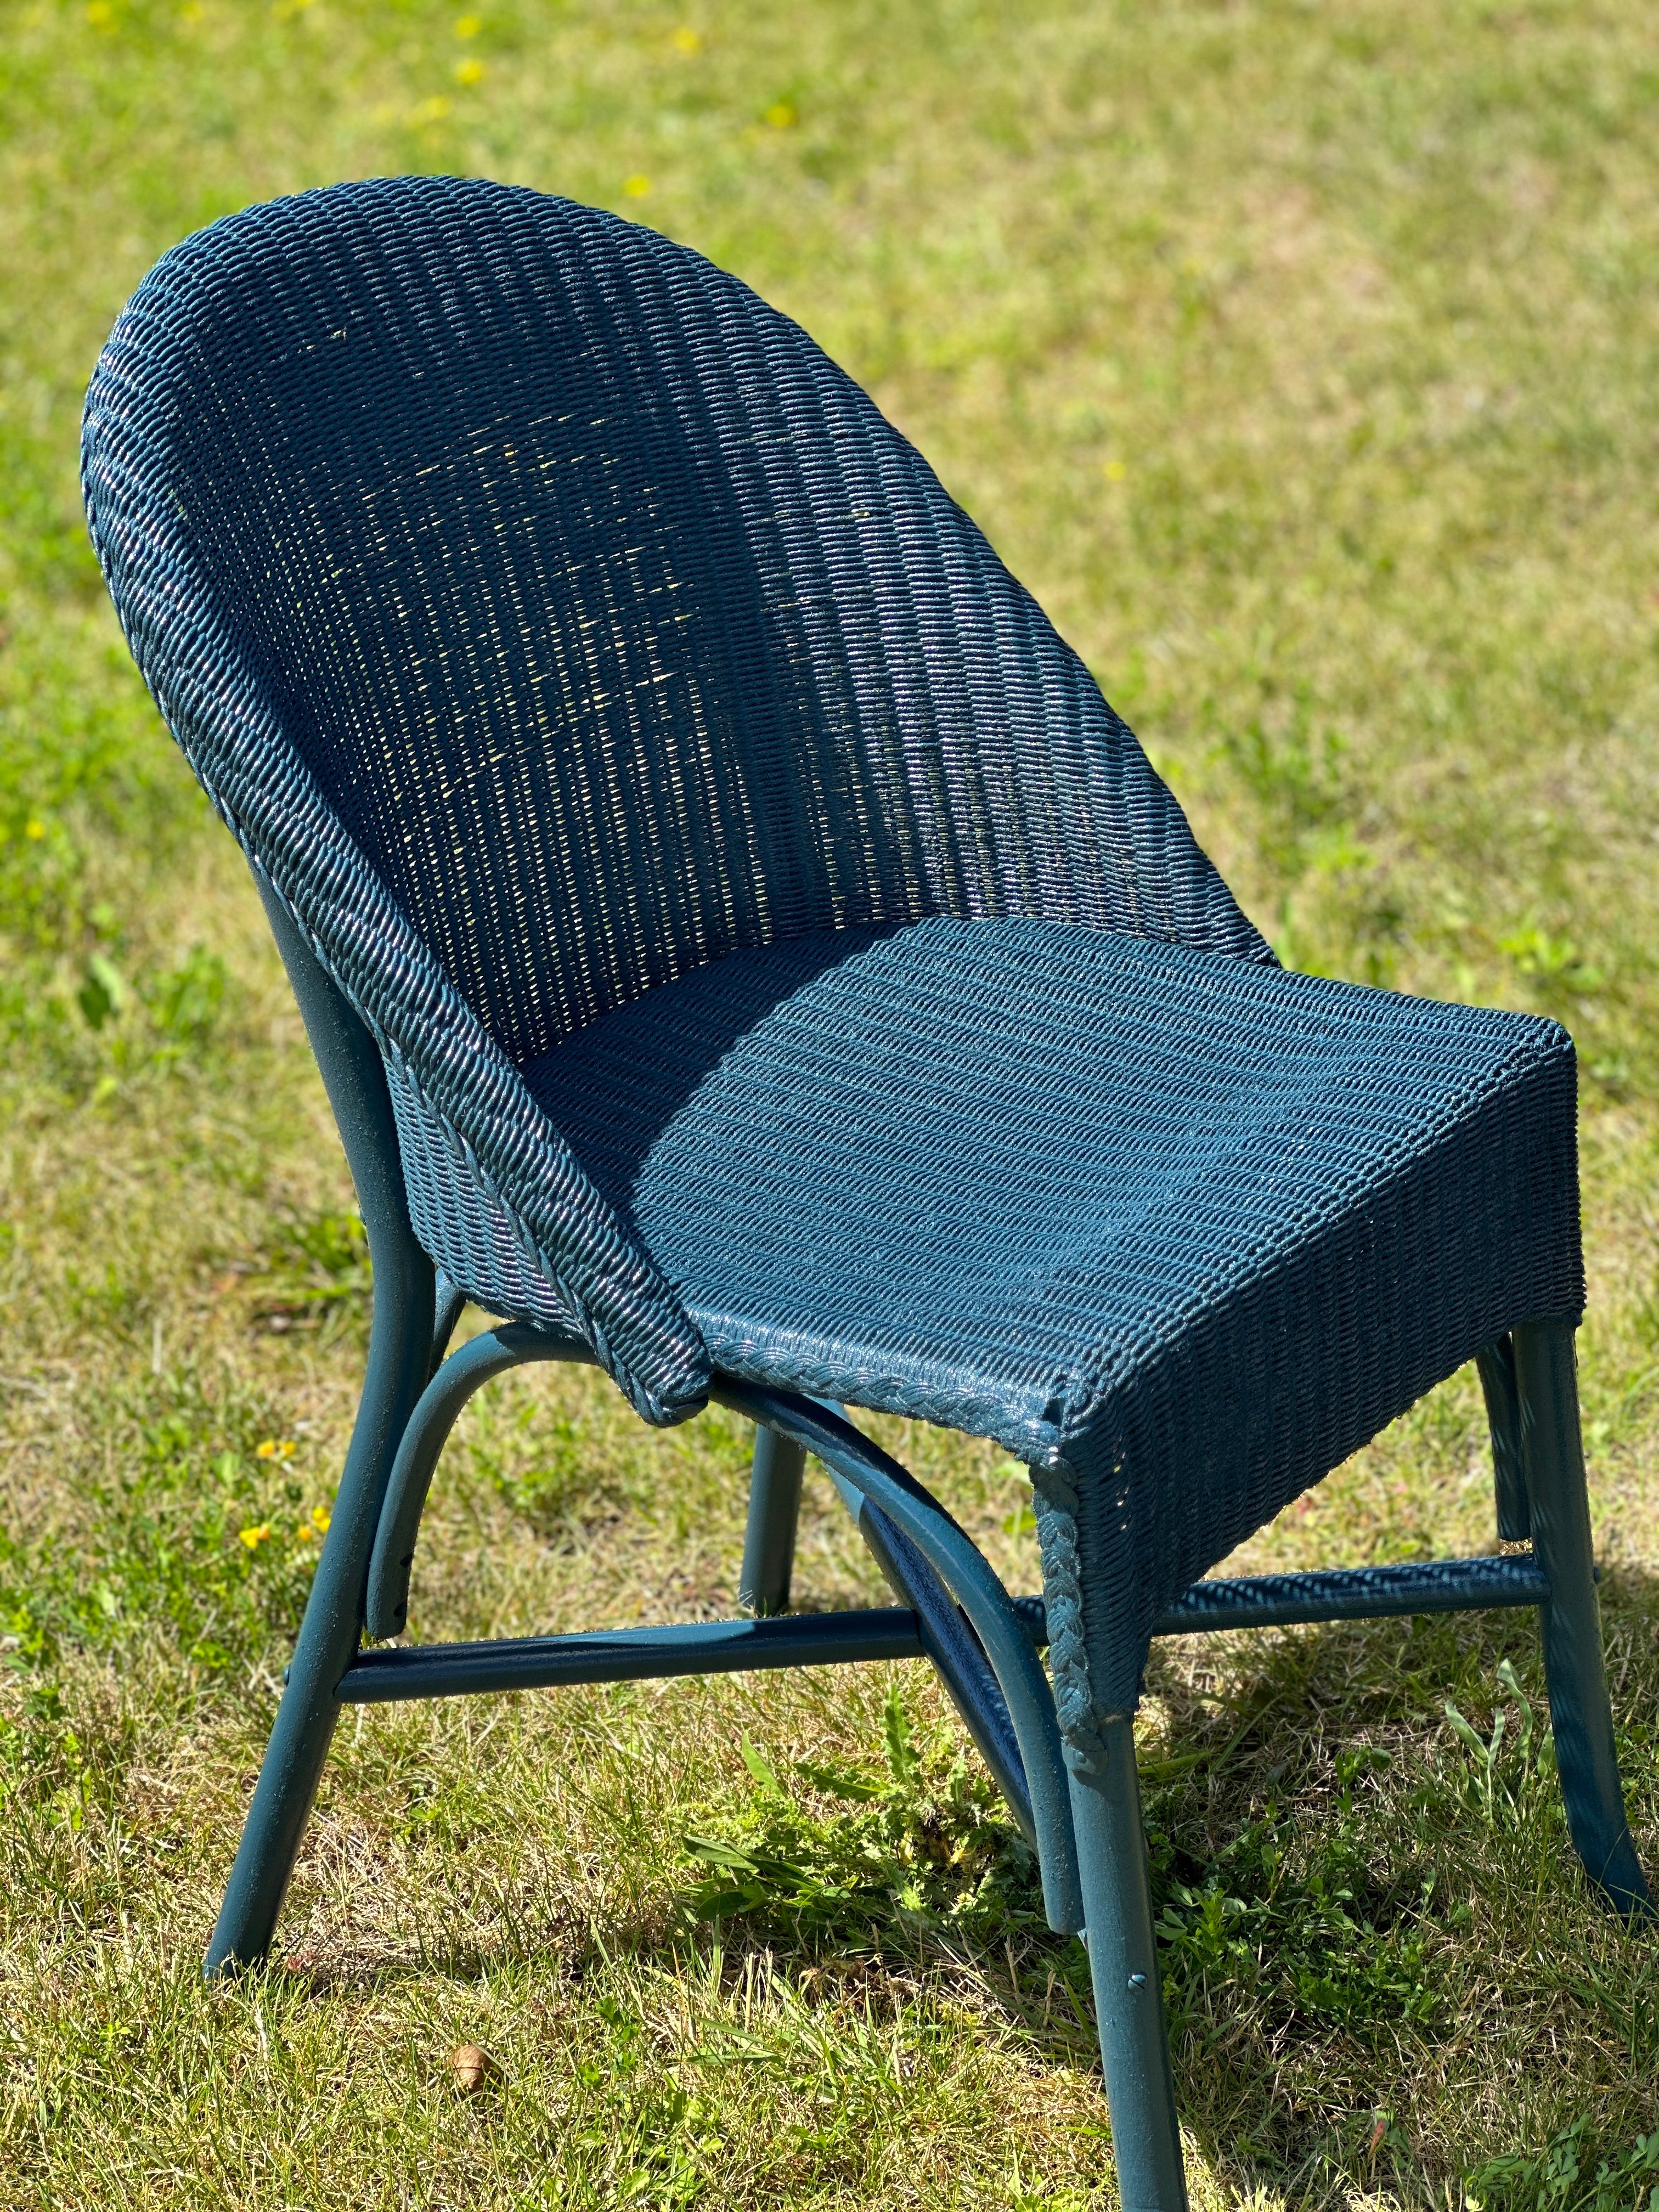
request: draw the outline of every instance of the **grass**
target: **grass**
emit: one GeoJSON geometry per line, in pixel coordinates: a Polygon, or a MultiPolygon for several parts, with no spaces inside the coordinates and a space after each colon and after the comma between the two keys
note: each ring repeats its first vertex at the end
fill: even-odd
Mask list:
{"type": "MultiPolygon", "coordinates": [[[[1581,1343],[1611,1672],[1638,1840],[1659,1867],[1659,1279],[1655,1261],[1659,532],[1653,509],[1658,68],[1635,0],[1133,5],[1105,0],[488,4],[466,15],[418,0],[21,6],[0,6],[0,2206],[1083,2206],[1115,2201],[1080,1954],[1041,1929],[1029,1869],[932,1683],[914,1668],[675,1684],[358,1714],[343,1728],[268,1977],[207,1989],[198,1972],[349,1426],[367,1286],[348,1180],[254,898],[133,675],[82,537],[75,481],[79,395],[118,304],[167,244],[246,200],[346,175],[417,167],[479,171],[617,207],[706,251],[804,321],[924,448],[1139,727],[1228,874],[1289,959],[1335,974],[1558,1014],[1580,1042],[1591,1308],[1581,1343]],[[448,2066],[464,2042],[490,2061],[470,2096],[448,2066]]],[[[1200,2203],[1645,2206],[1659,2156],[1659,1955],[1589,1901],[1564,1843],[1528,1623],[1502,1615],[1163,1646],[1142,1724],[1176,2072],[1200,2203]]],[[[685,1616],[732,1606],[746,1439],[721,1417],[649,1436],[589,1377],[535,1370],[497,1383],[463,1423],[422,1540],[416,1628],[430,1637],[685,1616]]],[[[1399,1559],[1491,1544],[1479,1393],[1462,1375],[1245,1550],[1253,1565],[1399,1559]]],[[[881,1425],[1024,1587],[1035,1580],[1017,1481],[981,1446],[881,1425]]],[[[866,1597],[871,1569],[815,1492],[798,1577],[805,1602],[866,1597]]]]}

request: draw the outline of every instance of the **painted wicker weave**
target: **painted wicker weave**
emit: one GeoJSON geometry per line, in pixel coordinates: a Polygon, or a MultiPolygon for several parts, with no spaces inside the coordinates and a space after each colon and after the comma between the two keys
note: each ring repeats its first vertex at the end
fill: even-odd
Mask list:
{"type": "Polygon", "coordinates": [[[95,543],[136,658],[210,795],[384,1054],[415,1229],[447,1273],[489,1310],[580,1334],[648,1420],[694,1412],[714,1370],[994,1435],[1034,1468],[1058,1698],[1073,1758],[1087,1766],[1100,1721],[1133,1706],[1152,1622],[1184,1586],[1421,1393],[1516,1322],[1580,1311],[1571,1046],[1553,1025],[1283,975],[1094,682],[912,449],[799,329],[694,254],[603,214],[480,182],[408,179],[335,187],[231,217],[167,254],[121,315],[88,396],[83,479],[95,543]]]}
{"type": "Polygon", "coordinates": [[[526,1080],[615,1209],[679,1288],[720,1370],[994,1436],[1034,1468],[1051,1632],[1068,1620],[1076,1577],[1087,1594],[1087,1668],[1053,1651],[1062,1723],[1084,1753],[1091,1708],[1131,1710],[1153,1621],[1179,1591],[1516,1318],[1579,1310],[1573,1053],[1553,1024],[1384,994],[1061,923],[938,918],[875,939],[820,934],[715,963],[607,1017],[526,1068],[526,1080]]]}

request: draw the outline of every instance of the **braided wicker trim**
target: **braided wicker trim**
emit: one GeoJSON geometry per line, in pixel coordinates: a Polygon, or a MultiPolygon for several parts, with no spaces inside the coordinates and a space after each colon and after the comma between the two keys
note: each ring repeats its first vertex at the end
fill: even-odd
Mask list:
{"type": "Polygon", "coordinates": [[[1066,1462],[1058,1458],[1031,1470],[1049,1643],[1049,1663],[1066,1762],[1081,1775],[1103,1773],[1106,1755],[1099,1729],[1109,1716],[1096,1711],[1087,1650],[1079,1526],[1079,1498],[1066,1462]]]}

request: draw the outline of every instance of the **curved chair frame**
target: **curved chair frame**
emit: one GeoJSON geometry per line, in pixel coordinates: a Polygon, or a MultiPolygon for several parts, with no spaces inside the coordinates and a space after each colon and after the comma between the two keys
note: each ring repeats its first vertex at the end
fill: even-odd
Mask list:
{"type": "MultiPolygon", "coordinates": [[[[267,1951],[335,1726],[343,1705],[681,1674],[924,1656],[932,1660],[1038,1857],[1050,1925],[1086,1939],[1123,2206],[1180,2212],[1187,2198],[1162,2002],[1130,1720],[1107,1723],[1104,1762],[1067,1764],[1040,1650],[1046,1640],[1041,1600],[1013,1598],[944,1506],[833,1407],[718,1374],[710,1395],[757,1424],[742,1589],[753,1618],[635,1631],[363,1650],[362,1639],[401,1632],[420,1516],[443,1443],[466,1400],[490,1377],[524,1362],[592,1358],[584,1346],[515,1323],[496,1328],[445,1357],[464,1300],[436,1273],[411,1228],[389,1094],[375,1042],[307,946],[282,902],[260,879],[263,897],[339,1124],[369,1240],[375,1291],[367,1377],[335,1510],[207,1964],[210,1973],[260,1960],[267,1951]],[[827,1468],[899,1601],[894,1607],[803,1617],[785,1613],[803,1470],[809,1452],[827,1468]]],[[[1629,1918],[1652,1911],[1626,1825],[1605,1681],[1569,1325],[1526,1324],[1482,1354],[1502,1536],[1533,1544],[1527,1555],[1195,1583],[1157,1624],[1157,1633],[1522,1605],[1538,1607],[1559,1771],[1572,1840],[1593,1883],[1629,1918]]]]}

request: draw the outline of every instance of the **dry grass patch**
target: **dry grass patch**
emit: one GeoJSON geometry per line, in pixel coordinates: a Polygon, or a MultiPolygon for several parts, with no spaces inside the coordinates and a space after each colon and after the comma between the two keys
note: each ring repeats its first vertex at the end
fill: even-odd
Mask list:
{"type": "MultiPolygon", "coordinates": [[[[1650,21],[1634,5],[1080,5],[665,9],[509,0],[486,8],[118,0],[0,9],[0,2206],[1014,2206],[1060,2212],[1113,2200],[1081,1953],[1041,1928],[1030,1869],[937,1690],[918,1668],[669,1684],[348,1717],[267,1975],[208,1990],[198,1972],[346,1440],[366,1321],[365,1262],[337,1143],[253,896],[141,691],[105,603],[76,514],[76,414],[114,311],[155,255],[195,223],[276,191],[406,167],[482,172],[614,206],[704,249],[802,319],[914,434],[1140,728],[1216,854],[1289,958],[1334,973],[1556,1013],[1580,1042],[1592,1308],[1581,1345],[1610,1660],[1638,1841],[1659,1868],[1659,1290],[1654,1243],[1659,546],[1652,509],[1656,101],[1650,21]]],[[[1610,1923],[1577,1880],[1551,1784],[1530,1624],[1508,1615],[1160,1647],[1141,1730],[1178,2083],[1200,2203],[1645,2207],[1659,2068],[1653,1942],[1610,1923]]],[[[647,1436],[592,1376],[536,1370],[499,1382],[466,1415],[440,1475],[416,1567],[416,1630],[446,1637],[722,1613],[733,1604],[747,1441],[729,1419],[647,1436]]],[[[1492,1525],[1477,1390],[1459,1376],[1243,1553],[1251,1565],[1395,1559],[1488,1546],[1492,1525]]],[[[878,1423],[1022,1585],[1036,1581],[1017,1484],[992,1450],[878,1423]]],[[[876,1579],[822,1486],[811,1491],[797,1588],[813,1604],[869,1598],[876,1579]]]]}

